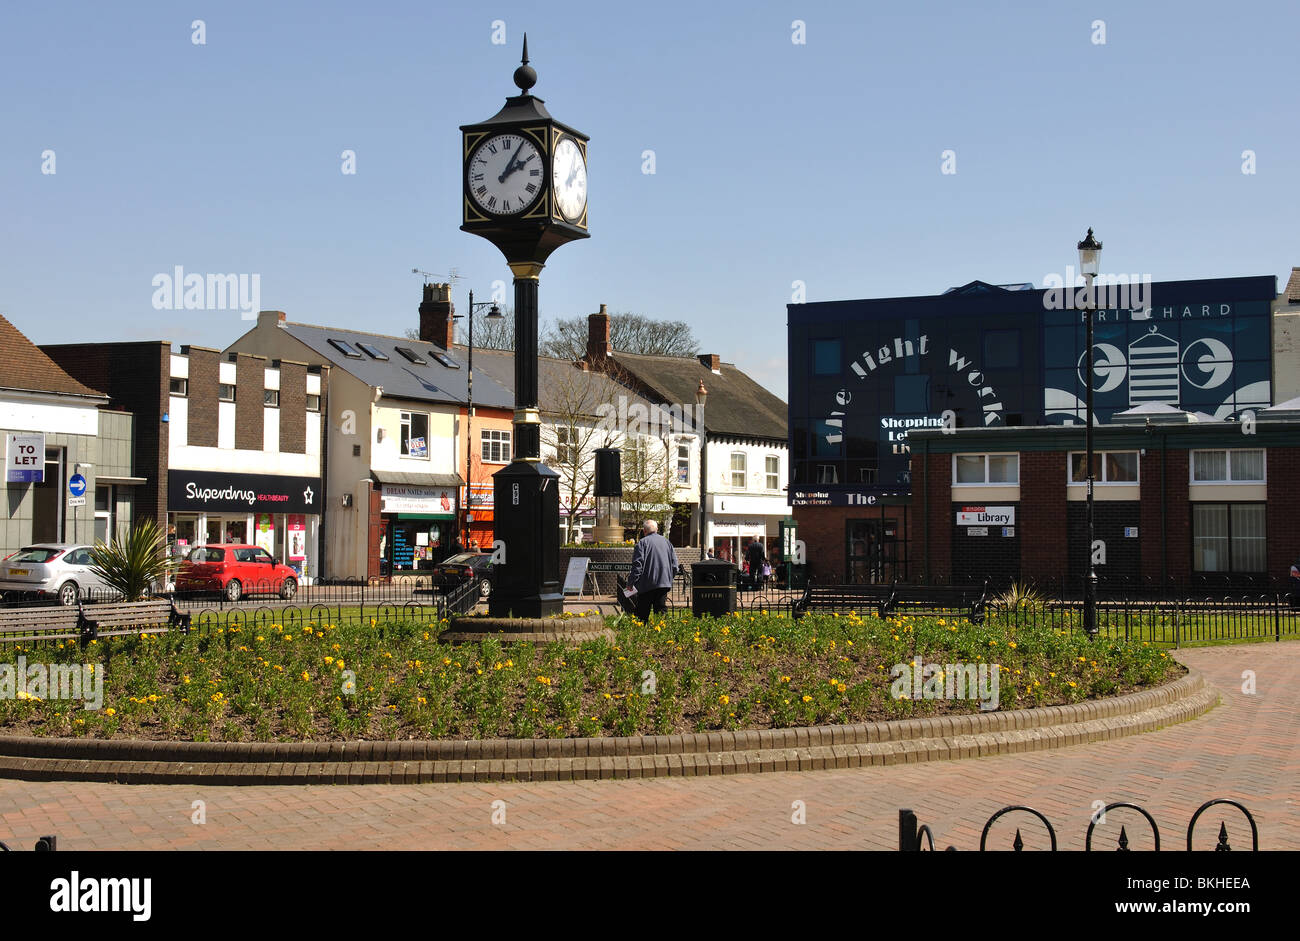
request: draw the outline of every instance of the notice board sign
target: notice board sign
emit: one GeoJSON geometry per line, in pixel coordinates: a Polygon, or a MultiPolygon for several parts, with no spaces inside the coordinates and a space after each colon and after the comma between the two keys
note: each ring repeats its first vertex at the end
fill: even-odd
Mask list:
{"type": "Polygon", "coordinates": [[[563,595],[581,594],[590,561],[589,557],[570,557],[563,587],[563,595]]]}
{"type": "Polygon", "coordinates": [[[6,448],[6,483],[43,483],[45,452],[45,440],[43,432],[33,434],[8,434],[6,448]]]}

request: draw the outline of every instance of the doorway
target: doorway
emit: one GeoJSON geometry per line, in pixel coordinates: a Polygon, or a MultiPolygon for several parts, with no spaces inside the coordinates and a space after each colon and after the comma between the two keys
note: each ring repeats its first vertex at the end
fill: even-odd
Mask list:
{"type": "Polygon", "coordinates": [[[857,585],[877,584],[883,581],[883,572],[881,546],[882,522],[877,519],[851,519],[846,521],[846,583],[857,585]]]}

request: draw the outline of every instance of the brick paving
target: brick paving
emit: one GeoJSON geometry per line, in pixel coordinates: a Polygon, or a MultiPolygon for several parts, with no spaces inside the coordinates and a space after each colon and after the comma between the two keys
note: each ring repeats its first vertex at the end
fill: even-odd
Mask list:
{"type": "MultiPolygon", "coordinates": [[[[936,832],[941,846],[975,849],[986,817],[1007,804],[1030,804],[1054,821],[1062,849],[1081,849],[1093,801],[1130,801],[1144,805],[1159,822],[1165,848],[1183,848],[1189,817],[1205,799],[1224,796],[1240,800],[1255,813],[1263,849],[1300,849],[1300,642],[1184,650],[1177,657],[1200,670],[1222,692],[1223,704],[1200,719],[1131,738],[1063,749],[997,757],[830,771],[664,779],[512,784],[218,787],[0,781],[0,838],[27,849],[40,834],[57,833],[61,849],[893,849],[897,848],[897,809],[910,806],[936,832]],[[1243,670],[1254,670],[1258,690],[1251,696],[1241,690],[1243,670]],[[206,824],[193,823],[194,801],[204,801],[206,824]],[[807,823],[792,823],[796,800],[802,802],[807,823]],[[492,823],[496,801],[504,801],[504,823],[492,823]]],[[[1233,811],[1206,813],[1198,827],[1197,849],[1211,847],[1221,818],[1226,819],[1235,849],[1248,849],[1248,828],[1233,811]]],[[[1134,812],[1114,812],[1096,839],[1106,849],[1124,822],[1134,849],[1150,848],[1150,836],[1134,812]]],[[[1025,816],[1000,820],[991,838],[994,846],[1007,847],[1018,825],[1029,849],[1046,848],[1047,836],[1025,816]]]]}

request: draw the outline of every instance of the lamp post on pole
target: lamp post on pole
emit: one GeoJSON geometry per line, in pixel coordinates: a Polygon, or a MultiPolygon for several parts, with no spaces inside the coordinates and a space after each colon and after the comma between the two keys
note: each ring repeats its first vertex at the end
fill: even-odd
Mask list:
{"type": "Polygon", "coordinates": [[[705,512],[705,503],[707,495],[707,435],[704,423],[704,411],[708,396],[708,392],[701,378],[696,391],[695,398],[696,406],[695,423],[700,444],[700,476],[699,488],[700,498],[699,545],[702,559],[707,556],[705,512]]]}
{"type": "Polygon", "coordinates": [[[1086,327],[1085,378],[1086,393],[1085,438],[1086,461],[1087,573],[1085,577],[1083,627],[1089,638],[1095,638],[1098,632],[1096,617],[1096,600],[1097,578],[1094,563],[1094,440],[1093,436],[1094,414],[1094,326],[1096,299],[1093,291],[1094,279],[1098,273],[1102,244],[1093,237],[1093,230],[1089,228],[1085,239],[1077,244],[1081,272],[1086,279],[1087,297],[1085,305],[1086,327]]]}
{"type": "Polygon", "coordinates": [[[453,315],[453,319],[468,319],[467,410],[466,439],[466,464],[464,516],[464,548],[468,549],[470,542],[470,512],[472,483],[471,470],[472,444],[472,419],[474,414],[472,393],[473,375],[473,326],[475,308],[491,306],[487,316],[491,320],[503,320],[503,315],[495,302],[481,302],[476,305],[472,289],[469,293],[469,301],[467,315],[453,315]]]}

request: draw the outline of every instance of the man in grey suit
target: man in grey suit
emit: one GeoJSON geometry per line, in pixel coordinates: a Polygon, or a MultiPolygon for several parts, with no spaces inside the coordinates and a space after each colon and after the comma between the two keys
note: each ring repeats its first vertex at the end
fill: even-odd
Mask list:
{"type": "Polygon", "coordinates": [[[653,520],[646,520],[643,524],[643,535],[635,547],[628,584],[637,591],[634,600],[636,615],[641,621],[646,621],[651,611],[662,613],[667,611],[666,598],[671,589],[673,578],[680,566],[674,548],[668,539],[657,533],[657,523],[653,520]]]}

